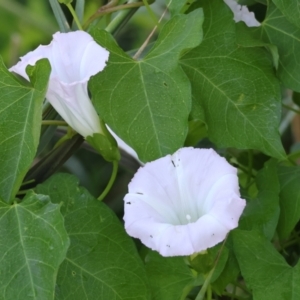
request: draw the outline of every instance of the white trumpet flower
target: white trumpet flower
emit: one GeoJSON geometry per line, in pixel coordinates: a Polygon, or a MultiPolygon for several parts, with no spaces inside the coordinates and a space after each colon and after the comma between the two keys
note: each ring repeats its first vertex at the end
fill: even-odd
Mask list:
{"type": "Polygon", "coordinates": [[[66,122],[76,131],[84,137],[92,136],[96,133],[102,133],[99,118],[96,111],[93,106],[89,97],[87,87],[90,77],[96,74],[104,69],[109,56],[109,52],[96,43],[90,35],[83,31],[74,31],[76,32],[62,33],[54,33],[52,42],[46,46],[40,45],[38,48],[22,57],[20,62],[19,62],[9,70],[14,72],[29,80],[26,70],[27,65],[35,65],[36,61],[46,57],[49,61],[52,69],[50,76],[48,89],[46,95],[47,99],[66,122]]]}
{"type": "Polygon", "coordinates": [[[162,256],[180,256],[189,255],[200,252],[214,246],[224,240],[229,231],[237,227],[239,219],[246,204],[245,200],[240,198],[237,170],[213,150],[209,149],[182,148],[175,153],[146,164],[138,170],[129,185],[129,193],[124,197],[125,207],[124,219],[126,232],[131,236],[139,239],[148,247],[159,252],[162,256]]]}
{"type": "Polygon", "coordinates": [[[261,25],[256,19],[254,13],[249,11],[247,7],[248,6],[243,6],[238,4],[236,0],[224,0],[224,1],[234,14],[234,21],[237,22],[242,21],[249,27],[257,27],[261,25]]]}

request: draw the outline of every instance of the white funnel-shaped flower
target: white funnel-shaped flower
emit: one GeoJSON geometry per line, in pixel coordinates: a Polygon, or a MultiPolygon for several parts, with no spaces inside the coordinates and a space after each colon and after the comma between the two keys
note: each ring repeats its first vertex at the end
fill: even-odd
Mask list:
{"type": "Polygon", "coordinates": [[[228,232],[238,226],[238,221],[246,204],[245,200],[240,198],[237,170],[213,150],[209,149],[182,148],[175,153],[146,164],[138,170],[129,185],[129,193],[124,197],[125,207],[125,213],[124,218],[126,231],[129,235],[139,239],[148,247],[159,252],[162,256],[180,256],[193,254],[214,246],[225,239],[228,232]]]}
{"type": "Polygon", "coordinates": [[[90,35],[83,31],[76,31],[67,33],[54,33],[52,42],[46,46],[40,46],[35,50],[22,57],[20,62],[11,68],[10,71],[14,72],[29,80],[25,70],[28,65],[35,65],[36,61],[43,58],[47,58],[51,65],[52,70],[50,76],[48,90],[46,96],[48,100],[65,121],[76,131],[84,137],[91,136],[96,133],[101,133],[99,118],[93,106],[89,97],[87,87],[89,78],[103,70],[109,57],[109,52],[96,43],[90,35]]]}
{"type": "Polygon", "coordinates": [[[234,21],[237,22],[243,21],[248,27],[257,27],[261,25],[256,19],[254,13],[249,11],[247,7],[247,6],[238,5],[237,0],[224,0],[224,1],[234,14],[234,21]]]}

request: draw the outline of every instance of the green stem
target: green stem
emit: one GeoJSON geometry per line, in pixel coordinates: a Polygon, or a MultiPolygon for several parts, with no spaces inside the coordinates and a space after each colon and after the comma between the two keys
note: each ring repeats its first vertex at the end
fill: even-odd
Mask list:
{"type": "Polygon", "coordinates": [[[224,248],[225,244],[227,240],[227,235],[224,240],[220,249],[217,255],[214,266],[209,273],[206,278],[204,284],[203,284],[199,293],[195,299],[196,300],[203,300],[205,296],[207,290],[208,292],[208,297],[210,292],[209,290],[210,282],[213,274],[215,270],[219,260],[222,252],[224,248]]]}
{"type": "Polygon", "coordinates": [[[33,179],[26,181],[21,184],[21,186],[26,185],[32,183],[34,183],[36,181],[33,179]]]}
{"type": "MultiPolygon", "coordinates": [[[[233,163],[233,166],[242,171],[246,174],[248,174],[248,168],[245,167],[240,164],[237,164],[233,163]]],[[[251,177],[251,178],[255,178],[256,175],[252,172],[249,174],[251,177]]]]}
{"type": "Polygon", "coordinates": [[[210,284],[207,289],[207,300],[212,300],[212,289],[210,284]]]}
{"type": "MultiPolygon", "coordinates": [[[[110,23],[105,29],[108,32],[112,34],[115,34],[122,25],[126,24],[126,23],[132,16],[137,10],[140,7],[133,7],[135,8],[124,9],[119,12],[119,13],[110,23]]],[[[127,5],[132,4],[138,2],[138,0],[129,0],[127,3],[127,5]]]]}
{"type": "Polygon", "coordinates": [[[96,19],[100,16],[98,15],[102,13],[100,12],[106,11],[106,9],[117,6],[119,0],[111,0],[111,1],[106,4],[107,5],[102,6],[92,15],[90,17],[84,24],[83,27],[85,29],[96,19]]]}
{"type": "Polygon", "coordinates": [[[54,146],[53,149],[55,149],[61,145],[66,141],[71,140],[76,134],[77,136],[77,132],[73,130],[69,125],[67,128],[67,133],[58,140],[54,146]]]}
{"type": "Polygon", "coordinates": [[[24,195],[29,191],[32,189],[24,189],[26,190],[21,190],[17,192],[17,196],[20,195],[24,195]]]}
{"type": "Polygon", "coordinates": [[[72,3],[69,3],[65,5],[68,7],[68,8],[73,17],[74,20],[79,30],[83,30],[77,15],[71,4],[72,3]]]}
{"type": "Polygon", "coordinates": [[[117,175],[118,167],[118,161],[113,161],[113,168],[111,177],[105,189],[102,193],[98,198],[99,201],[102,201],[108,193],[110,190],[112,186],[115,181],[117,175]]]}
{"type": "Polygon", "coordinates": [[[156,16],[150,6],[147,0],[142,0],[150,16],[153,19],[154,23],[154,24],[158,26],[159,24],[159,22],[156,16]]]}
{"type": "Polygon", "coordinates": [[[34,184],[29,184],[27,188],[32,188],[38,184],[42,183],[59,169],[65,163],[67,159],[73,155],[76,150],[80,147],[84,140],[80,135],[77,134],[71,138],[72,139],[67,140],[61,145],[52,150],[43,157],[34,165],[31,168],[26,175],[24,181],[30,181],[35,178],[34,184]]]}
{"type": "Polygon", "coordinates": [[[195,300],[203,300],[205,296],[205,294],[207,290],[211,280],[211,278],[215,270],[215,266],[209,273],[208,276],[207,276],[205,281],[201,288],[201,289],[195,300]]]}
{"type": "Polygon", "coordinates": [[[96,19],[102,16],[106,15],[122,10],[126,10],[130,8],[138,8],[144,5],[143,4],[142,2],[137,2],[135,3],[129,3],[121,5],[114,7],[109,7],[98,12],[93,15],[83,26],[84,29],[86,29],[90,24],[92,22],[96,19]]]}
{"type": "Polygon", "coordinates": [[[212,268],[208,274],[203,285],[202,286],[200,291],[195,300],[203,300],[207,289],[210,283],[211,278],[214,273],[215,269],[216,268],[212,268]]]}
{"type": "Polygon", "coordinates": [[[68,126],[68,125],[65,121],[57,120],[42,120],[42,123],[40,124],[44,125],[59,126],[68,126]]]}

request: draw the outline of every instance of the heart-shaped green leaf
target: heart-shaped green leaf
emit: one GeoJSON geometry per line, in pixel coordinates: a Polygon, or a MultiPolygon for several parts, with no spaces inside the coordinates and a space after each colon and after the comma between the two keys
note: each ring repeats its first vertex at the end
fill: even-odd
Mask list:
{"type": "Polygon", "coordinates": [[[7,202],[13,199],[19,188],[23,179],[31,164],[36,152],[39,140],[42,115],[42,105],[47,89],[48,80],[50,72],[50,63],[45,59],[38,62],[35,67],[28,69],[33,87],[21,85],[6,68],[1,59],[0,62],[0,154],[0,198],[7,202]]]}
{"type": "Polygon", "coordinates": [[[0,258],[0,299],[7,299],[21,300],[28,299],[37,299],[50,300],[54,299],[54,293],[56,278],[59,266],[65,257],[69,244],[69,240],[64,225],[64,221],[60,211],[60,205],[56,204],[52,204],[47,196],[35,194],[31,192],[19,203],[15,203],[12,205],[0,201],[0,243],[1,247],[0,258]]]}
{"type": "Polygon", "coordinates": [[[68,299],[77,300],[88,299],[145,300],[150,298],[145,269],[132,240],[125,232],[120,222],[111,210],[104,204],[93,197],[84,189],[78,187],[77,178],[64,174],[58,174],[36,188],[41,193],[49,195],[54,203],[62,203],[61,211],[65,219],[65,226],[71,241],[71,244],[64,261],[60,267],[57,280],[56,299],[68,299]]]}
{"type": "Polygon", "coordinates": [[[172,18],[162,29],[158,39],[153,48],[142,60],[136,60],[131,58],[117,46],[113,39],[107,32],[95,30],[91,32],[96,41],[110,51],[109,63],[104,70],[90,80],[90,87],[94,105],[100,116],[124,141],[135,149],[142,161],[149,161],[174,152],[184,144],[188,128],[188,118],[191,107],[191,92],[190,83],[178,63],[179,58],[183,51],[190,49],[198,45],[202,38],[202,27],[203,15],[202,10],[197,10],[188,15],[178,15],[172,18]]]}
{"type": "Polygon", "coordinates": [[[235,147],[241,149],[257,149],[271,156],[283,159],[285,155],[280,139],[278,130],[281,109],[280,100],[280,85],[274,74],[271,57],[265,49],[257,47],[239,47],[236,42],[236,29],[232,13],[223,1],[217,0],[206,1],[199,0],[196,5],[203,7],[205,18],[203,27],[204,33],[204,39],[200,46],[192,50],[181,59],[181,64],[192,84],[193,100],[199,103],[203,110],[205,121],[207,125],[209,138],[220,147],[235,147]]]}

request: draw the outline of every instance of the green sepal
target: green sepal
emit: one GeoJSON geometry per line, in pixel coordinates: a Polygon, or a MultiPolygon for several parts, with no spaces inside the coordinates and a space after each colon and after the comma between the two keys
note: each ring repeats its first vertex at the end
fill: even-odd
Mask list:
{"type": "Polygon", "coordinates": [[[120,154],[119,149],[117,143],[112,137],[108,137],[104,135],[99,133],[96,133],[92,136],[90,136],[86,137],[86,141],[98,152],[102,155],[104,159],[110,162],[115,161],[119,161],[120,159],[120,154]]]}

